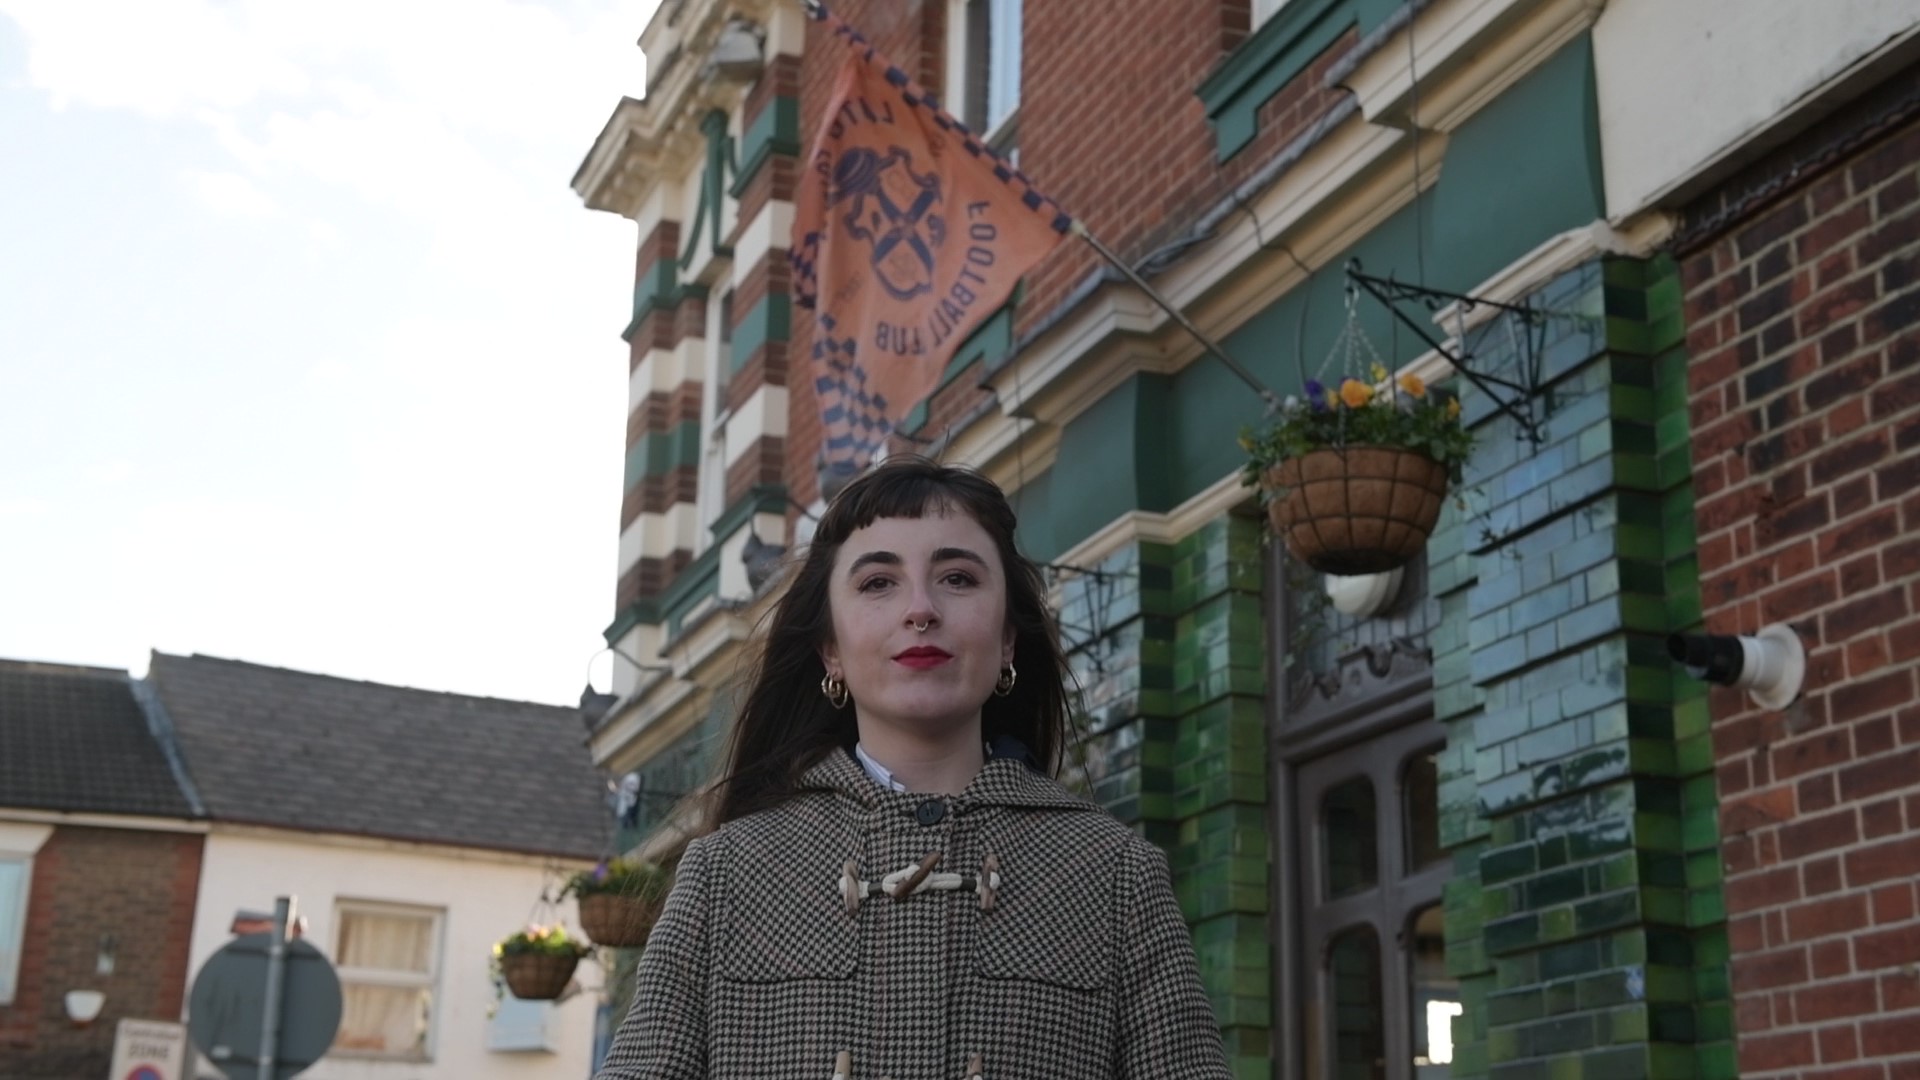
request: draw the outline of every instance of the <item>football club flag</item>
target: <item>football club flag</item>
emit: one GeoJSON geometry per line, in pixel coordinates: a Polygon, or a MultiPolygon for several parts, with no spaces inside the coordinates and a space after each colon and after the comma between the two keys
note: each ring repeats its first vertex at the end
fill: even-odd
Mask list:
{"type": "Polygon", "coordinates": [[[813,18],[824,22],[848,55],[803,168],[790,252],[796,301],[817,313],[811,368],[822,416],[826,463],[859,470],[869,464],[895,426],[933,391],[953,354],[975,329],[1006,302],[1022,275],[1058,244],[1074,222],[1020,174],[951,116],[853,29],[819,5],[809,6],[813,18]]]}

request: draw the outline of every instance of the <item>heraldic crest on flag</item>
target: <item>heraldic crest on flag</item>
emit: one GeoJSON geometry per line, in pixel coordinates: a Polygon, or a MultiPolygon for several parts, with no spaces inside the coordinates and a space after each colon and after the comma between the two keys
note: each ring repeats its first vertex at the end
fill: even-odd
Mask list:
{"type": "Polygon", "coordinates": [[[796,302],[817,312],[811,367],[823,422],[826,463],[864,469],[905,415],[930,395],[956,350],[979,325],[1005,304],[1021,277],[1063,238],[1073,221],[1017,171],[953,118],[853,29],[819,5],[810,11],[850,53],[804,165],[790,253],[796,302]]]}

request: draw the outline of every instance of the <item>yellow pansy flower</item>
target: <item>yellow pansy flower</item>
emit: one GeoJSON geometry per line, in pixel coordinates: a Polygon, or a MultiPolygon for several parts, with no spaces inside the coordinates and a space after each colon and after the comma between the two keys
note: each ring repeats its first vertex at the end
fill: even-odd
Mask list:
{"type": "Polygon", "coordinates": [[[1450,418],[1457,419],[1461,412],[1461,406],[1459,400],[1457,399],[1450,399],[1447,404],[1447,413],[1450,418]]]}
{"type": "Polygon", "coordinates": [[[1342,384],[1340,388],[1340,397],[1349,408],[1359,408],[1367,404],[1373,397],[1373,389],[1368,385],[1356,379],[1348,378],[1342,384]]]}
{"type": "Polygon", "coordinates": [[[1417,399],[1424,398],[1426,391],[1424,383],[1418,376],[1412,373],[1407,373],[1400,376],[1399,381],[1400,388],[1408,395],[1417,399]]]}

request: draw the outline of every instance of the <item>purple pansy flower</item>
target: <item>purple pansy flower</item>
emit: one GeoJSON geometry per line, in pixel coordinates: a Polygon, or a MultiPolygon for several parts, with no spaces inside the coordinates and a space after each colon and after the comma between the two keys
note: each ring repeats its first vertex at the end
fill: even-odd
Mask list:
{"type": "Polygon", "coordinates": [[[1317,380],[1309,378],[1304,382],[1303,391],[1312,412],[1325,411],[1327,407],[1327,391],[1323,384],[1317,380]]]}

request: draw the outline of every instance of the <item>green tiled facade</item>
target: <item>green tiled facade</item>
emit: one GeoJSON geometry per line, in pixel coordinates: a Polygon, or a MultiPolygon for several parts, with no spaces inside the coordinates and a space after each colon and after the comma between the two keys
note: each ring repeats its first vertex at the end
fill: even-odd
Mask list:
{"type": "Polygon", "coordinates": [[[1265,742],[1266,644],[1262,599],[1262,537],[1256,522],[1228,516],[1173,544],[1133,543],[1110,556],[1090,574],[1073,577],[1063,585],[1063,632],[1083,694],[1081,716],[1087,738],[1085,776],[1099,800],[1169,852],[1176,892],[1193,932],[1201,970],[1239,1077],[1270,1076],[1272,1007],[1268,918],[1270,879],[1265,742]]]}
{"type": "MultiPolygon", "coordinates": [[[[1456,854],[1445,906],[1449,971],[1461,980],[1465,1012],[1456,1022],[1453,1076],[1524,1080],[1732,1077],[1733,1071],[1725,921],[1721,906],[1716,807],[1703,685],[1674,677],[1662,639],[1699,622],[1678,276],[1670,261],[1609,260],[1570,271],[1529,299],[1556,314],[1535,337],[1547,414],[1537,447],[1484,394],[1463,386],[1464,413],[1480,437],[1467,477],[1469,507],[1430,545],[1431,590],[1443,613],[1433,635],[1436,710],[1450,731],[1441,771],[1442,839],[1456,854]]],[[[1476,335],[1478,362],[1508,376],[1520,369],[1522,338],[1497,324],[1476,335]]]]}

